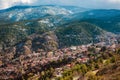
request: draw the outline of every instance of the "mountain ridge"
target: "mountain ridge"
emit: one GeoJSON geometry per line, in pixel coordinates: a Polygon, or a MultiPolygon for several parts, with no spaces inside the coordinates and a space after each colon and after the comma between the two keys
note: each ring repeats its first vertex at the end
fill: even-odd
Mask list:
{"type": "MultiPolygon", "coordinates": [[[[108,42],[107,38],[108,39],[117,35],[112,32],[114,31],[110,31],[107,27],[105,28],[101,25],[97,24],[94,20],[86,20],[89,19],[94,19],[94,16],[95,15],[96,15],[95,17],[97,20],[98,22],[100,16],[105,16],[105,20],[107,15],[108,16],[115,17],[112,15],[115,11],[117,13],[113,14],[116,15],[120,13],[120,11],[118,10],[103,10],[103,12],[99,10],[91,10],[77,11],[72,13],[72,11],[76,10],[76,6],[75,8],[71,8],[70,6],[67,6],[67,8],[63,8],[66,6],[49,6],[36,7],[32,9],[27,6],[23,6],[22,9],[18,9],[20,8],[19,5],[17,10],[17,6],[12,8],[14,10],[6,12],[0,15],[1,19],[0,32],[1,35],[4,35],[0,38],[3,45],[9,46],[6,44],[12,45],[16,44],[20,42],[28,37],[33,34],[37,34],[41,35],[47,32],[52,31],[56,33],[53,33],[57,36],[59,41],[61,42],[57,44],[60,44],[60,47],[69,46],[79,44],[77,45],[83,44],[87,44],[93,42],[99,42],[101,36],[103,39],[103,40],[105,39],[105,42],[108,42]],[[88,15],[88,14],[94,11],[94,15],[92,14],[92,17],[88,15]],[[6,29],[6,32],[3,32],[4,29],[6,29]],[[5,19],[8,23],[4,22],[5,19]],[[3,20],[4,24],[2,24],[2,22],[3,20]],[[102,15],[98,15],[98,13],[100,14],[102,15]],[[110,14],[107,13],[109,12],[110,14]],[[34,15],[32,14],[35,13],[34,15]],[[19,32],[21,31],[22,33],[19,32]],[[87,38],[85,39],[82,38],[87,38]],[[5,38],[4,36],[5,34],[5,38]],[[68,9],[69,8],[71,9],[68,9]],[[99,13],[100,12],[102,13],[99,13]],[[9,22],[10,21],[12,22],[9,22]],[[10,32],[12,33],[9,33],[10,32]],[[17,33],[14,33],[15,32],[17,33]],[[6,37],[7,36],[9,37],[6,37]],[[65,37],[66,36],[68,37],[65,37]]],[[[111,26],[111,28],[117,29],[119,32],[119,27],[114,28],[114,26],[111,26]]],[[[104,22],[100,22],[98,23],[102,23],[104,22]]],[[[77,9],[79,10],[78,6],[77,9]]],[[[102,19],[104,19],[103,17],[102,19]]],[[[116,24],[115,22],[114,24],[116,24]]],[[[107,23],[106,25],[108,25],[107,23]]],[[[118,21],[119,23],[119,20],[118,21]]]]}

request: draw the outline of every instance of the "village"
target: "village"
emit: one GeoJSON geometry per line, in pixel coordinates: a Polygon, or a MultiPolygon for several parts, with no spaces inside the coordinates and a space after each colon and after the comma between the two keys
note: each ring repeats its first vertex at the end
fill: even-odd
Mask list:
{"type": "Polygon", "coordinates": [[[102,54],[98,54],[102,51],[106,49],[114,52],[116,48],[119,48],[120,46],[119,44],[106,45],[106,44],[102,42],[100,43],[94,44],[90,44],[77,46],[73,46],[66,48],[59,49],[54,51],[44,52],[46,51],[41,50],[38,52],[34,52],[31,54],[24,54],[19,57],[15,59],[8,59],[10,58],[10,54],[6,54],[5,56],[0,56],[0,79],[6,79],[4,80],[13,79],[22,79],[22,76],[25,75],[32,73],[37,74],[35,75],[40,76],[42,71],[46,70],[51,67],[55,68],[54,69],[54,76],[56,77],[60,77],[62,76],[62,72],[66,69],[69,69],[76,64],[72,63],[74,61],[78,63],[87,63],[89,60],[98,58],[102,54]],[[90,56],[90,55],[94,55],[95,56],[90,56]]]}

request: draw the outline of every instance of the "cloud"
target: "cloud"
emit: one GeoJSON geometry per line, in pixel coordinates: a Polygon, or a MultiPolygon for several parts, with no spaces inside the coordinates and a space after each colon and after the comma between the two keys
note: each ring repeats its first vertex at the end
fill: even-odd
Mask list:
{"type": "Polygon", "coordinates": [[[19,5],[28,5],[32,4],[36,2],[36,0],[0,0],[0,9],[4,9],[12,6],[19,5]]]}
{"type": "Polygon", "coordinates": [[[114,3],[120,3],[120,0],[108,0],[109,2],[114,3]]]}
{"type": "Polygon", "coordinates": [[[51,4],[64,5],[70,5],[83,7],[88,8],[103,8],[112,9],[110,8],[115,9],[120,9],[120,0],[38,0],[38,4],[37,2],[38,6],[40,4],[51,4]]]}
{"type": "Polygon", "coordinates": [[[63,5],[70,5],[83,7],[90,8],[109,8],[116,9],[120,9],[120,0],[0,0],[0,9],[4,9],[12,6],[19,5],[44,5],[48,4],[63,5]]]}

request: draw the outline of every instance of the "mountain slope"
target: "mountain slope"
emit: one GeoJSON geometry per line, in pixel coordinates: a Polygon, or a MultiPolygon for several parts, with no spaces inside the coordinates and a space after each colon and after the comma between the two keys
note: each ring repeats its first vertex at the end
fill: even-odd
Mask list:
{"type": "Polygon", "coordinates": [[[80,20],[84,22],[85,21],[96,25],[101,27],[101,28],[110,32],[117,33],[115,34],[120,34],[120,15],[116,16],[115,16],[108,19],[107,20],[105,16],[104,18],[105,20],[96,19],[92,18],[80,20]]]}
{"type": "Polygon", "coordinates": [[[9,8],[5,10],[1,10],[0,13],[0,24],[4,24],[12,22],[28,20],[36,20],[41,18],[42,19],[44,20],[42,21],[40,21],[40,25],[42,22],[42,26],[43,24],[49,27],[58,26],[63,25],[61,24],[69,23],[75,21],[79,21],[88,22],[100,27],[101,28],[111,32],[118,33],[120,32],[120,28],[119,24],[120,20],[119,17],[120,19],[120,10],[110,9],[88,9],[79,7],[71,6],[64,6],[48,5],[43,5],[39,6],[16,6],[9,8]]]}
{"type": "Polygon", "coordinates": [[[87,10],[84,8],[75,7],[67,6],[68,7],[62,6],[48,5],[44,5],[42,6],[16,6],[9,8],[5,10],[1,10],[0,13],[0,19],[4,19],[4,21],[14,21],[29,20],[42,18],[48,16],[46,15],[53,16],[57,15],[60,16],[58,15],[66,16],[71,15],[71,14],[83,11],[87,10]]]}
{"type": "Polygon", "coordinates": [[[3,35],[1,36],[0,37],[0,42],[2,47],[0,48],[6,48],[6,49],[15,45],[18,43],[24,42],[28,37],[34,34],[38,34],[41,35],[45,33],[50,31],[55,32],[56,37],[57,35],[59,47],[70,46],[74,45],[87,44],[93,42],[98,42],[102,39],[101,38],[105,41],[109,40],[110,39],[108,38],[115,37],[115,35],[111,33],[109,33],[101,29],[97,26],[89,23],[83,22],[74,22],[66,24],[62,24],[64,25],[58,27],[58,26],[49,27],[50,23],[45,23],[47,24],[40,23],[40,22],[44,21],[40,19],[36,20],[26,21],[11,23],[11,24],[0,25],[0,35],[3,35]]]}
{"type": "Polygon", "coordinates": [[[60,27],[57,31],[57,33],[56,31],[58,37],[60,41],[60,45],[67,46],[78,45],[83,44],[87,44],[93,42],[95,43],[100,41],[102,39],[106,41],[107,39],[108,41],[110,37],[107,37],[110,35],[114,37],[115,36],[111,33],[109,33],[103,30],[97,26],[86,22],[72,22],[74,23],[70,23],[65,26],[66,27],[60,27]]]}
{"type": "Polygon", "coordinates": [[[119,24],[120,20],[120,10],[116,10],[112,9],[108,10],[102,9],[104,10],[99,9],[97,10],[92,10],[81,13],[73,14],[73,17],[71,19],[73,22],[74,20],[77,21],[75,20],[86,22],[84,21],[91,23],[100,27],[103,29],[104,29],[111,32],[118,33],[120,32],[120,28],[119,24]]]}
{"type": "Polygon", "coordinates": [[[90,10],[82,8],[71,6],[61,6],[47,5],[45,6],[17,6],[4,10],[0,11],[0,36],[0,43],[1,49],[4,48],[8,48],[17,44],[25,41],[27,37],[28,37],[34,34],[42,35],[47,32],[51,31],[54,32],[58,39],[58,43],[60,47],[70,46],[74,45],[87,44],[93,42],[98,42],[102,41],[109,42],[110,38],[116,36],[112,33],[106,31],[116,32],[120,32],[119,23],[119,17],[120,11],[118,10],[90,10]]]}

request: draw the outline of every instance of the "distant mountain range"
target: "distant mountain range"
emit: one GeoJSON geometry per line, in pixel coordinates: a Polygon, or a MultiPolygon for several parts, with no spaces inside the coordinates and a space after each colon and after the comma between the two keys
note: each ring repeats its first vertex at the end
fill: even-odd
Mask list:
{"type": "MultiPolygon", "coordinates": [[[[59,47],[71,46],[74,45],[87,44],[93,42],[98,42],[103,41],[108,42],[111,38],[116,37],[116,35],[120,33],[120,10],[116,10],[112,9],[108,10],[102,9],[88,9],[79,7],[71,6],[62,6],[49,5],[45,5],[41,6],[15,6],[4,10],[0,10],[0,36],[0,45],[2,50],[4,46],[6,48],[8,47],[15,46],[18,44],[25,43],[28,39],[30,37],[32,41],[33,45],[34,45],[33,39],[34,40],[40,38],[32,37],[31,36],[32,34],[42,36],[40,39],[41,42],[41,38],[46,41],[45,43],[44,45],[48,45],[46,42],[50,42],[42,35],[51,32],[52,32],[52,35],[50,33],[50,36],[54,35],[55,36],[57,36],[57,39],[52,41],[52,46],[57,43],[58,45],[59,43],[59,47]]],[[[50,45],[51,47],[51,42],[50,45]]]]}
{"type": "Polygon", "coordinates": [[[51,5],[47,5],[45,6],[16,6],[3,10],[0,11],[0,19],[3,19],[3,17],[5,21],[19,21],[26,20],[37,19],[45,17],[49,15],[50,16],[54,16],[59,15],[66,16],[80,12],[85,11],[88,9],[82,8],[71,6],[57,6],[51,5]]]}

